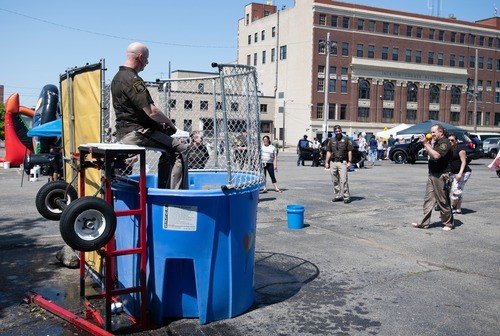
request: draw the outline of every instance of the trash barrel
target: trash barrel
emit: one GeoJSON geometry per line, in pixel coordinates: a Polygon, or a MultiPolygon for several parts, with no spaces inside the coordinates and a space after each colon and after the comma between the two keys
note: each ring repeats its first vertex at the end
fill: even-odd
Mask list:
{"type": "Polygon", "coordinates": [[[304,226],[304,205],[292,204],[286,206],[287,216],[288,228],[293,229],[302,229],[304,226]]]}
{"type": "MultiPolygon", "coordinates": [[[[147,230],[148,258],[147,279],[148,301],[152,322],[159,325],[167,318],[198,317],[201,324],[237,316],[245,311],[253,304],[254,298],[253,280],[254,276],[254,254],[258,196],[261,183],[239,189],[226,189],[219,187],[227,183],[227,171],[191,171],[189,175],[189,190],[156,189],[156,176],[148,175],[147,182],[148,191],[147,198],[148,224],[147,230]]],[[[119,217],[115,236],[117,249],[136,247],[138,239],[138,217],[119,217]]],[[[121,286],[130,287],[139,284],[139,266],[138,255],[117,257],[118,280],[121,286]]],[[[115,210],[135,209],[139,206],[138,190],[129,185],[114,183],[115,210]]],[[[139,311],[138,293],[122,297],[125,309],[132,313],[139,311]]],[[[234,174],[253,174],[243,172],[234,174]]]]}

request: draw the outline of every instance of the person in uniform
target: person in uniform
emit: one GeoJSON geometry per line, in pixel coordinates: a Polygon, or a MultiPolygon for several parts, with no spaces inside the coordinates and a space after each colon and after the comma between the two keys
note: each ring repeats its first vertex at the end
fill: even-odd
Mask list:
{"type": "Polygon", "coordinates": [[[187,187],[186,175],[187,167],[184,163],[183,154],[188,150],[188,144],[182,139],[170,137],[178,130],[174,124],[160,109],[156,107],[144,82],[138,73],[144,70],[148,63],[149,51],[146,45],[135,41],[128,46],[124,65],[120,67],[111,84],[111,92],[116,118],[116,138],[120,143],[161,148],[164,150],[159,160],[158,167],[158,188],[182,189],[187,187]]]}
{"type": "Polygon", "coordinates": [[[449,140],[445,135],[445,129],[439,124],[431,126],[432,144],[428,141],[424,135],[420,136],[420,140],[429,156],[428,167],[428,178],[423,206],[424,217],[420,223],[412,223],[413,227],[425,229],[429,228],[431,215],[436,202],[441,214],[441,220],[444,226],[442,230],[449,231],[454,228],[454,220],[450,203],[449,193],[450,175],[450,165],[453,153],[452,147],[449,140]]]}
{"type": "Polygon", "coordinates": [[[353,146],[349,138],[343,136],[341,127],[335,124],[334,128],[335,136],[329,140],[326,146],[326,152],[325,169],[330,169],[333,183],[334,195],[333,202],[342,201],[345,203],[350,203],[350,196],[348,184],[347,171],[351,163],[353,146]]]}

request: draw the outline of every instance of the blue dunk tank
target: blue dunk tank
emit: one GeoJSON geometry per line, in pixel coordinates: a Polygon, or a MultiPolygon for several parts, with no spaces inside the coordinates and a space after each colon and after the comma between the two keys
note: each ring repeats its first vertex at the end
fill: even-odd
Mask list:
{"type": "MultiPolygon", "coordinates": [[[[248,310],[254,302],[254,263],[257,210],[259,191],[263,181],[260,154],[260,133],[255,72],[253,67],[226,65],[218,65],[220,76],[194,79],[170,79],[164,86],[165,95],[183,101],[200,87],[200,82],[207,81],[206,88],[213,87],[216,95],[221,95],[223,108],[213,112],[212,127],[208,132],[205,126],[200,130],[209,151],[192,151],[190,156],[203,152],[202,165],[190,166],[187,190],[157,189],[157,176],[151,170],[156,168],[154,164],[150,165],[150,171],[147,176],[147,236],[148,256],[147,279],[148,303],[152,322],[161,326],[166,319],[199,317],[199,321],[203,324],[236,316],[248,310]],[[224,90],[229,86],[238,87],[243,93],[226,95],[224,90]],[[215,80],[219,84],[211,86],[215,80]]],[[[115,236],[117,249],[137,247],[139,238],[139,221],[137,216],[119,217],[115,236]]],[[[137,255],[117,256],[116,269],[120,287],[136,287],[139,282],[139,260],[137,255]]],[[[129,184],[113,183],[115,211],[139,208],[139,197],[136,189],[129,184]]],[[[125,309],[137,316],[140,309],[140,298],[138,293],[121,296],[125,309]]],[[[130,178],[139,179],[133,173],[130,178]]]]}

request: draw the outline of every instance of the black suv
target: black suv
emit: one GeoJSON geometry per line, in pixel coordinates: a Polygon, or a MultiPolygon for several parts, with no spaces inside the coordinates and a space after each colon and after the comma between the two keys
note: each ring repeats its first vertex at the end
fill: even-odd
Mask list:
{"type": "MultiPolygon", "coordinates": [[[[413,164],[417,161],[422,160],[427,161],[428,157],[427,153],[423,148],[422,143],[416,138],[409,142],[411,143],[397,144],[391,147],[389,154],[389,159],[399,164],[405,163],[409,163],[413,164]]],[[[472,160],[481,158],[483,154],[482,142],[473,140],[465,133],[455,133],[459,142],[458,147],[466,152],[468,158],[472,160]]]]}

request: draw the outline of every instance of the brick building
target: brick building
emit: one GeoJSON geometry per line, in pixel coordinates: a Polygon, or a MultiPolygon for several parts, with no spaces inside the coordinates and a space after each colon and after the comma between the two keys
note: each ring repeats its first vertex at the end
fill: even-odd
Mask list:
{"type": "Polygon", "coordinates": [[[362,131],[374,132],[403,123],[414,124],[431,118],[473,129],[473,95],[467,94],[467,82],[472,90],[476,61],[478,66],[478,89],[477,130],[500,131],[500,17],[471,22],[403,12],[327,0],[297,0],[294,7],[279,10],[270,3],[266,4],[251,3],[245,7],[245,13],[238,26],[238,62],[256,66],[262,94],[277,98],[274,126],[276,137],[282,138],[284,133],[287,144],[294,143],[304,134],[322,136],[324,112],[328,115],[328,130],[332,131],[334,124],[340,124],[349,133],[362,131]],[[324,107],[324,90],[328,90],[328,111],[324,107]],[[328,70],[326,66],[326,49],[330,50],[328,70]],[[324,43],[330,33],[330,44],[324,43]]]}

